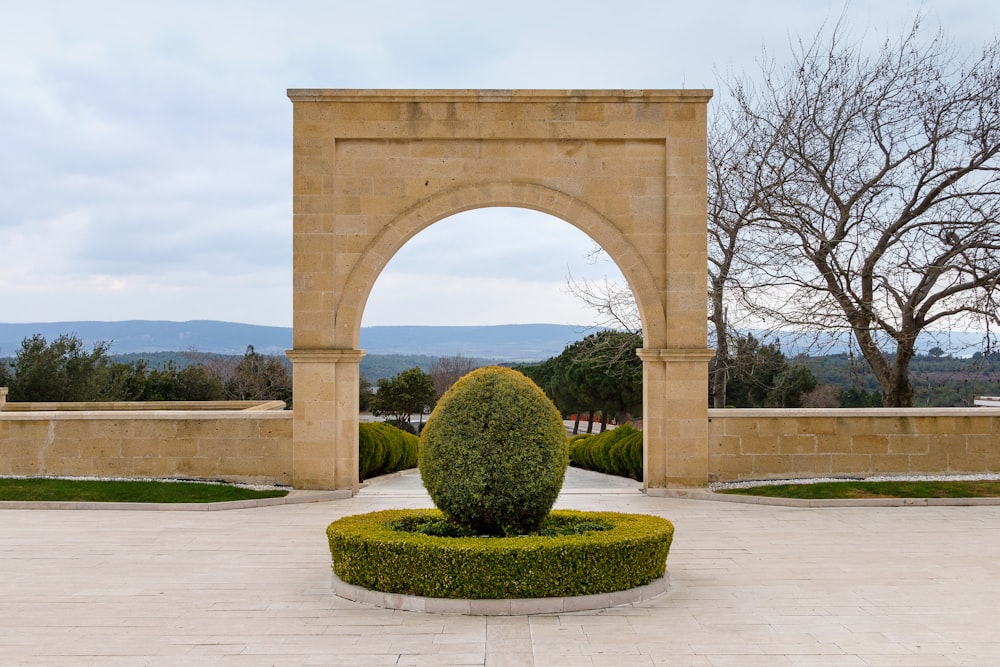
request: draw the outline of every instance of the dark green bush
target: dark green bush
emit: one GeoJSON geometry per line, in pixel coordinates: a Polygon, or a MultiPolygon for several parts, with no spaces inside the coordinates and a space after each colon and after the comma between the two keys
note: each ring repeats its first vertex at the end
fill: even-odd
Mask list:
{"type": "Polygon", "coordinates": [[[579,467],[586,469],[594,469],[594,465],[592,455],[592,444],[595,438],[590,434],[580,434],[572,437],[569,441],[569,452],[570,464],[579,467]]]}
{"type": "Polygon", "coordinates": [[[401,522],[444,520],[443,513],[433,510],[390,510],[343,518],[330,524],[327,531],[335,574],[347,583],[383,592],[442,598],[495,599],[573,596],[613,592],[645,585],[663,575],[674,529],[667,519],[645,515],[592,512],[553,511],[552,521],[576,520],[611,525],[610,529],[553,537],[530,536],[485,538],[469,537],[441,537],[392,529],[401,522]]]}
{"type": "Polygon", "coordinates": [[[597,435],[584,435],[575,437],[570,444],[570,462],[574,466],[599,472],[641,480],[643,479],[643,451],[642,432],[627,424],[597,435]]]}
{"type": "Polygon", "coordinates": [[[475,370],[457,381],[439,400],[421,435],[419,466],[423,482],[436,506],[452,521],[483,535],[524,534],[536,530],[550,510],[561,488],[568,460],[567,439],[560,413],[540,388],[524,375],[510,368],[487,367],[475,370]]]}
{"type": "Polygon", "coordinates": [[[417,436],[417,427],[410,422],[395,420],[397,419],[388,419],[385,423],[392,425],[398,429],[417,436]]]}
{"type": "Polygon", "coordinates": [[[417,463],[417,453],[419,441],[416,436],[383,422],[359,423],[359,479],[364,480],[378,475],[390,473],[415,467],[417,463]]]}
{"type": "Polygon", "coordinates": [[[358,459],[359,479],[363,480],[376,474],[385,457],[384,437],[377,437],[372,425],[367,423],[360,423],[359,428],[359,454],[358,459]]]}

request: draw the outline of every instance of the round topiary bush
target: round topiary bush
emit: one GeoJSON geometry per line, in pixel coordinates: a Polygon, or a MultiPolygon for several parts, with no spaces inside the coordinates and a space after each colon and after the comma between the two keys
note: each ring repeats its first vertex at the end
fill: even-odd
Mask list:
{"type": "Polygon", "coordinates": [[[457,381],[439,400],[421,435],[418,463],[423,483],[435,504],[448,519],[481,535],[516,535],[536,531],[549,512],[561,488],[568,463],[567,437],[560,413],[540,388],[524,375],[512,369],[500,367],[486,367],[475,370],[457,381]]]}

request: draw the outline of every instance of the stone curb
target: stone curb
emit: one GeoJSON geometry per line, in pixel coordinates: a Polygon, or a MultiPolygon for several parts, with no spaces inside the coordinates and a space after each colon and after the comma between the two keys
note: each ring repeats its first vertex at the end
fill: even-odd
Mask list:
{"type": "Polygon", "coordinates": [[[806,508],[888,507],[933,506],[1000,506],[1000,498],[993,497],[985,498],[878,498],[856,499],[799,499],[723,494],[701,489],[648,489],[646,494],[652,497],[660,497],[721,502],[806,508]]]}
{"type": "Polygon", "coordinates": [[[27,501],[0,501],[0,509],[57,510],[177,511],[217,511],[332,501],[352,498],[350,490],[332,491],[310,491],[292,490],[286,497],[207,503],[139,503],[93,502],[27,501]]]}
{"type": "Polygon", "coordinates": [[[387,593],[363,588],[345,582],[332,573],[334,593],[339,597],[361,604],[388,609],[423,613],[454,614],[476,616],[503,616],[548,614],[598,610],[636,603],[652,599],[666,592],[669,587],[669,571],[663,576],[646,585],[622,591],[601,594],[565,597],[500,599],[464,599],[436,598],[387,593]]]}
{"type": "MultiPolygon", "coordinates": [[[[0,509],[43,510],[101,510],[134,511],[216,511],[344,500],[352,497],[350,490],[318,491],[292,490],[286,497],[210,503],[122,503],[100,502],[22,501],[0,501],[0,509]]],[[[1000,506],[1000,498],[889,498],[813,500],[722,494],[702,489],[648,489],[645,494],[651,497],[658,497],[718,502],[808,508],[890,507],[956,506],[1000,506]]],[[[580,494],[613,495],[636,494],[633,490],[613,489],[575,489],[564,493],[580,494]]],[[[399,493],[390,495],[407,495],[408,491],[399,493]]]]}

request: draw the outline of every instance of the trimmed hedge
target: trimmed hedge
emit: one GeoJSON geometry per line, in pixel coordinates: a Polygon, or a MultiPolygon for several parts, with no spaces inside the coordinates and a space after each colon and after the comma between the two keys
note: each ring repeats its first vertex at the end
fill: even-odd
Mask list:
{"type": "Polygon", "coordinates": [[[363,480],[376,476],[416,467],[417,461],[419,441],[418,437],[384,422],[359,423],[359,479],[363,480]]]}
{"type": "Polygon", "coordinates": [[[573,437],[570,441],[570,465],[603,473],[643,480],[643,447],[642,432],[630,425],[626,424],[600,434],[594,435],[583,434],[573,437]]]}
{"type": "Polygon", "coordinates": [[[572,518],[610,524],[612,529],[554,537],[529,536],[511,537],[439,537],[392,529],[403,520],[439,520],[445,517],[438,510],[387,510],[343,518],[330,524],[327,530],[334,572],[345,582],[373,590],[426,597],[470,599],[500,599],[575,596],[622,591],[641,586],[663,576],[674,530],[672,523],[656,516],[599,512],[553,511],[555,520],[572,518]]]}

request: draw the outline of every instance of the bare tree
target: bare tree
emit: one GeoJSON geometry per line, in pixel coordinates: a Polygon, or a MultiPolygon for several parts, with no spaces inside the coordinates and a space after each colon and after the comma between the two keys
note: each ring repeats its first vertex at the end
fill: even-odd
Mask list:
{"type": "Polygon", "coordinates": [[[479,366],[474,359],[460,355],[440,358],[431,365],[428,373],[432,379],[436,395],[439,399],[446,390],[459,379],[479,366]]]}
{"type": "MultiPolygon", "coordinates": [[[[595,326],[635,334],[641,334],[642,325],[634,295],[627,284],[611,280],[606,277],[603,281],[577,280],[569,273],[567,280],[567,291],[579,299],[596,313],[595,326]]],[[[604,250],[599,246],[595,246],[588,256],[594,263],[604,256],[604,250]]]]}
{"type": "Polygon", "coordinates": [[[730,346],[731,339],[742,337],[735,329],[743,320],[745,292],[759,274],[755,254],[744,252],[748,237],[754,233],[754,225],[762,221],[761,202],[766,198],[771,184],[760,177],[764,158],[773,148],[774,137],[752,132],[751,119],[738,108],[720,106],[714,111],[708,133],[708,287],[710,334],[715,346],[716,354],[710,380],[710,394],[713,407],[726,407],[726,387],[733,361],[730,346]]]}
{"type": "Polygon", "coordinates": [[[794,47],[791,59],[781,67],[764,64],[757,87],[736,78],[728,84],[749,131],[769,147],[758,166],[748,162],[748,168],[758,174],[761,210],[767,215],[738,251],[753,254],[760,272],[752,298],[758,314],[796,329],[850,335],[877,378],[885,406],[910,406],[914,395],[908,371],[919,334],[936,329],[996,326],[1000,291],[1000,161],[1000,46],[995,39],[973,57],[966,57],[939,32],[926,37],[918,18],[901,38],[886,40],[874,54],[867,55],[861,40],[846,40],[843,22],[794,47]]]}
{"type": "MultiPolygon", "coordinates": [[[[743,275],[753,270],[753,256],[742,252],[742,241],[759,219],[764,187],[759,172],[762,159],[771,146],[761,144],[770,138],[749,132],[749,117],[723,106],[716,110],[709,128],[708,151],[708,295],[710,332],[716,351],[710,390],[714,407],[726,407],[726,382],[731,366],[730,339],[738,336],[733,327],[744,310],[738,307],[743,293],[743,275]]],[[[608,280],[602,282],[578,281],[569,276],[567,289],[598,313],[598,325],[639,335],[642,329],[634,297],[627,285],[608,280]]],[[[603,252],[599,247],[591,253],[596,258],[603,252]]]]}

